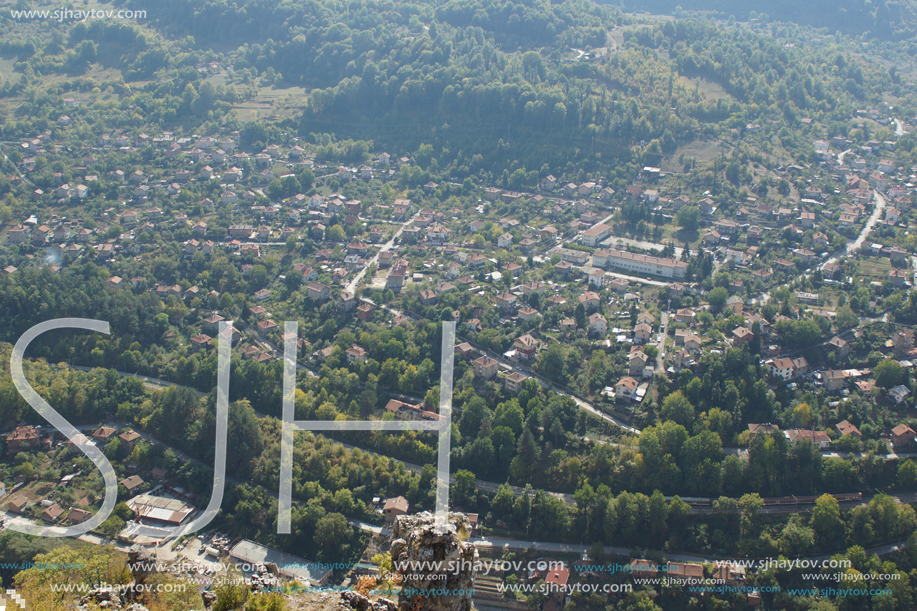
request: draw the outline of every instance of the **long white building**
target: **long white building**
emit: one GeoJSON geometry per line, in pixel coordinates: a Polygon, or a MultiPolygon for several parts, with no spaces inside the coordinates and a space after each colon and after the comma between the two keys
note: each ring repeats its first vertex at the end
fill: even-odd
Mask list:
{"type": "Polygon", "coordinates": [[[612,249],[600,249],[594,253],[593,260],[596,267],[621,269],[626,271],[672,278],[684,278],[687,263],[669,258],[663,258],[612,249]]]}

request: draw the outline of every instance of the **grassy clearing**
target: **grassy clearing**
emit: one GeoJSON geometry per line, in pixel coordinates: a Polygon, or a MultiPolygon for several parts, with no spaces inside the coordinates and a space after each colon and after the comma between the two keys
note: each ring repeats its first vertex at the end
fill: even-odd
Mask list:
{"type": "Polygon", "coordinates": [[[888,279],[888,274],[892,267],[888,259],[878,258],[869,258],[859,260],[858,275],[868,282],[875,281],[881,282],[888,279]]]}
{"type": "Polygon", "coordinates": [[[697,139],[689,143],[679,146],[675,153],[663,160],[662,170],[666,172],[676,172],[680,173],[684,171],[684,167],[679,160],[682,155],[686,158],[691,158],[695,160],[695,165],[699,166],[708,163],[721,154],[729,152],[729,147],[715,140],[697,139]]]}
{"type": "Polygon", "coordinates": [[[302,87],[277,88],[272,86],[261,88],[258,95],[252,99],[234,106],[240,120],[244,121],[260,119],[280,120],[287,117],[298,115],[305,106],[306,90],[302,87]]]}
{"type": "Polygon", "coordinates": [[[14,70],[14,65],[16,62],[16,57],[0,57],[0,77],[4,80],[11,80],[17,81],[22,73],[14,70]]]}
{"type": "Polygon", "coordinates": [[[688,89],[695,87],[709,100],[714,101],[724,98],[730,101],[734,100],[733,96],[727,92],[718,84],[701,77],[690,78],[680,77],[681,84],[688,89]]]}

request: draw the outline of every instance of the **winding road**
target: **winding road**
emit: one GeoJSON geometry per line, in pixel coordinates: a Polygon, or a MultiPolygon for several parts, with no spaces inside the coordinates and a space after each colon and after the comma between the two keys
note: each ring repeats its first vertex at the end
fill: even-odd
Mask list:
{"type": "Polygon", "coordinates": [[[379,256],[384,252],[390,250],[394,247],[395,241],[402,233],[405,228],[413,222],[420,213],[419,211],[409,219],[405,221],[393,235],[390,240],[383,245],[379,250],[364,266],[345,287],[345,290],[355,294],[356,288],[365,275],[368,268],[378,263],[379,256]]]}
{"type": "Polygon", "coordinates": [[[824,264],[833,263],[853,252],[857,251],[874,228],[887,203],[885,197],[878,191],[874,191],[874,199],[876,203],[873,211],[857,238],[852,244],[848,244],[845,250],[841,254],[831,257],[824,264]]]}
{"type": "MultiPolygon", "coordinates": [[[[868,236],[874,228],[887,203],[885,197],[878,191],[874,191],[875,208],[867,220],[862,229],[853,243],[848,243],[846,247],[823,262],[817,265],[814,269],[808,270],[804,273],[804,277],[808,278],[814,273],[815,269],[822,269],[827,265],[838,261],[859,249],[863,244],[868,236]]],[[[772,289],[753,298],[751,303],[765,304],[769,301],[771,293],[777,289],[772,289]]],[[[790,282],[781,285],[781,288],[789,287],[790,282]]]]}
{"type": "MultiPolygon", "coordinates": [[[[583,554],[587,552],[589,545],[511,539],[499,537],[478,537],[471,540],[476,547],[506,550],[522,550],[533,549],[546,552],[583,554]]],[[[694,554],[667,553],[666,557],[672,560],[709,562],[717,560],[730,560],[731,558],[710,558],[694,554]]],[[[791,513],[811,511],[811,506],[798,507],[794,506],[768,506],[760,509],[760,513],[791,513]]],[[[181,386],[167,381],[146,376],[138,376],[124,372],[117,372],[124,377],[138,377],[146,385],[157,387],[181,386]]],[[[351,518],[350,525],[377,534],[385,534],[384,528],[351,518]]],[[[872,548],[867,552],[881,555],[900,550],[904,544],[887,544],[872,548]]],[[[644,549],[607,546],[604,552],[627,555],[633,552],[646,554],[644,549]]],[[[917,492],[890,495],[900,503],[910,503],[917,502],[917,492]]],[[[493,492],[499,488],[500,484],[476,479],[476,487],[483,490],[493,492]]],[[[19,516],[2,512],[0,515],[14,523],[23,525],[33,523],[19,516]]],[[[181,460],[202,464],[199,460],[179,450],[171,448],[181,460]]],[[[712,514],[712,507],[691,507],[691,514],[712,514]]],[[[138,526],[134,527],[137,533],[154,535],[159,529],[138,526]]],[[[571,504],[575,502],[571,494],[549,493],[560,498],[566,503],[571,504]]],[[[418,470],[421,466],[394,459],[412,470],[418,470]]],[[[94,543],[106,543],[91,536],[83,536],[83,540],[94,543]]],[[[161,442],[148,434],[140,431],[139,435],[148,440],[161,442]]],[[[226,481],[237,484],[245,483],[237,478],[227,476],[226,481]]],[[[846,507],[851,507],[865,503],[868,499],[861,502],[842,503],[846,507]]],[[[78,428],[85,430],[95,428],[95,425],[84,425],[78,428]]],[[[274,499],[279,495],[274,491],[265,489],[274,499]]],[[[829,555],[807,557],[811,559],[826,559],[829,555]]],[[[512,487],[517,495],[525,491],[518,487],[512,487]]],[[[87,367],[73,367],[85,371],[87,367]]],[[[362,449],[370,454],[374,452],[362,449]]],[[[258,416],[265,417],[263,413],[258,416]]],[[[200,395],[204,394],[195,390],[200,395]]]]}

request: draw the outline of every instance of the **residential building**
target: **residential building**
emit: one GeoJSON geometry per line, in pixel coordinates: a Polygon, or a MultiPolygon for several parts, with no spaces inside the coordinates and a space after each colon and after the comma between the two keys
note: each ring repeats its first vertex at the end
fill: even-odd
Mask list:
{"type": "Polygon", "coordinates": [[[600,303],[600,297],[594,292],[588,291],[578,297],[579,303],[583,304],[587,312],[590,312],[597,309],[600,303]]]}
{"type": "Polygon", "coordinates": [[[894,400],[896,404],[901,404],[910,394],[910,390],[906,386],[902,385],[898,385],[888,390],[888,396],[894,400]]]}
{"type": "Polygon", "coordinates": [[[307,285],[307,294],[310,300],[325,301],[330,298],[330,288],[323,284],[315,282],[309,282],[307,285]]]}
{"type": "Polygon", "coordinates": [[[720,561],[715,565],[713,573],[713,579],[721,582],[731,587],[742,587],[746,580],[746,568],[739,564],[730,562],[720,561]]]}
{"type": "Polygon", "coordinates": [[[827,370],[822,373],[822,377],[825,383],[826,389],[831,392],[842,389],[846,383],[846,376],[844,372],[840,370],[827,370]]]}
{"type": "Polygon", "coordinates": [[[843,421],[836,424],[835,427],[837,431],[840,436],[851,435],[859,439],[862,439],[862,435],[858,428],[847,420],[843,420],[843,421]]]}
{"type": "Polygon", "coordinates": [[[666,566],[665,577],[669,583],[673,582],[686,583],[699,583],[703,578],[703,564],[680,562],[668,562],[666,566]]]}
{"type": "Polygon", "coordinates": [[[262,320],[255,325],[258,333],[261,338],[264,339],[273,331],[279,327],[277,323],[272,320],[262,320]]]}
{"type": "Polygon", "coordinates": [[[488,380],[493,378],[497,372],[498,362],[493,358],[486,356],[482,356],[471,363],[473,364],[476,377],[481,377],[488,380]]]}
{"type": "Polygon", "coordinates": [[[739,225],[734,221],[727,219],[719,219],[714,224],[716,231],[723,235],[734,235],[738,230],[739,225]]]}
{"type": "Polygon", "coordinates": [[[658,568],[658,564],[655,560],[637,559],[632,559],[629,564],[630,572],[632,578],[657,578],[659,574],[658,568]]]}
{"type": "Polygon", "coordinates": [[[119,483],[124,486],[127,491],[128,496],[132,497],[139,493],[141,487],[145,482],[139,475],[134,475],[120,481],[119,483]]]}
{"type": "Polygon", "coordinates": [[[602,223],[598,223],[583,233],[582,238],[582,243],[587,246],[593,247],[603,240],[607,239],[611,234],[611,227],[602,223]]]}
{"type": "Polygon", "coordinates": [[[374,311],[373,306],[367,303],[362,303],[357,309],[357,317],[364,322],[368,322],[371,318],[374,311]]]}
{"type": "Polygon", "coordinates": [[[785,358],[770,359],[764,363],[768,370],[771,376],[782,378],[784,381],[788,381],[803,374],[808,368],[808,363],[803,359],[795,359],[784,357],[785,358]]]}
{"type": "Polygon", "coordinates": [[[348,291],[342,291],[337,297],[336,302],[336,306],[339,311],[347,312],[355,308],[357,301],[353,293],[348,291]]]}
{"type": "Polygon", "coordinates": [[[634,342],[640,344],[646,343],[652,337],[652,327],[646,323],[638,323],[634,329],[634,342]]]}
{"type": "Polygon", "coordinates": [[[838,359],[842,359],[849,355],[850,351],[849,342],[841,338],[836,336],[829,341],[828,344],[829,348],[834,350],[838,359]]]}
{"type": "Polygon", "coordinates": [[[630,377],[642,377],[644,369],[649,362],[649,357],[638,347],[634,347],[634,348],[629,355],[629,362],[628,373],[630,377]]]}
{"type": "Polygon", "coordinates": [[[803,440],[809,441],[819,449],[824,449],[830,446],[830,437],[823,431],[800,429],[790,429],[785,432],[785,437],[792,443],[803,440]]]}
{"type": "Polygon", "coordinates": [[[356,363],[363,364],[367,361],[368,352],[360,346],[356,345],[352,345],[345,353],[348,364],[356,363]]]}
{"type": "Polygon", "coordinates": [[[691,353],[699,353],[701,350],[701,337],[694,333],[689,331],[684,336],[683,345],[686,350],[691,353]]]}
{"type": "Polygon", "coordinates": [[[31,426],[24,425],[18,426],[6,437],[6,455],[14,455],[19,452],[32,450],[39,446],[40,442],[39,434],[38,430],[31,426]]]}
{"type": "Polygon", "coordinates": [[[693,310],[685,308],[677,309],[675,318],[677,322],[688,324],[693,324],[696,318],[696,314],[693,310]]]}
{"type": "Polygon", "coordinates": [[[891,443],[895,446],[912,445],[917,437],[917,433],[906,424],[900,424],[892,429],[890,439],[891,443]]]}
{"type": "Polygon", "coordinates": [[[624,377],[615,386],[615,396],[629,399],[634,397],[638,384],[637,380],[631,377],[624,377]]]}
{"type": "Polygon", "coordinates": [[[607,322],[604,316],[600,313],[597,312],[588,317],[588,321],[590,332],[597,335],[603,336],[607,334],[607,322]]]}
{"type": "Polygon", "coordinates": [[[539,342],[530,335],[526,334],[519,337],[514,340],[514,348],[519,356],[523,358],[530,359],[534,358],[539,342]]]}
{"type": "Polygon", "coordinates": [[[383,506],[383,514],[387,523],[393,523],[398,516],[406,514],[409,508],[409,502],[402,496],[387,499],[386,500],[383,506]]]}
{"type": "Polygon", "coordinates": [[[908,283],[908,279],[910,274],[905,270],[901,269],[892,269],[888,272],[888,276],[890,283],[894,286],[903,286],[908,283]]]}
{"type": "Polygon", "coordinates": [[[744,327],[738,327],[732,331],[732,337],[733,345],[737,347],[749,342],[754,338],[754,334],[748,329],[744,327]]]}
{"type": "Polygon", "coordinates": [[[93,515],[91,512],[82,509],[72,508],[68,515],[68,519],[70,523],[74,525],[83,523],[87,520],[93,515]]]}
{"type": "Polygon", "coordinates": [[[134,431],[130,429],[121,434],[117,436],[122,445],[126,448],[128,453],[132,452],[135,445],[137,441],[141,439],[141,435],[134,431]]]}
{"type": "Polygon", "coordinates": [[[515,371],[504,378],[504,386],[507,392],[518,393],[525,381],[529,379],[528,377],[521,373],[515,371]]]}
{"type": "Polygon", "coordinates": [[[755,435],[762,434],[769,435],[774,432],[779,432],[781,428],[777,425],[769,423],[765,423],[763,424],[748,424],[748,429],[751,433],[755,435]]]}
{"type": "Polygon", "coordinates": [[[98,429],[91,435],[92,439],[98,441],[100,445],[104,447],[112,438],[116,433],[116,429],[109,427],[102,426],[98,429]]]}
{"type": "Polygon", "coordinates": [[[463,342],[455,346],[455,354],[458,355],[467,360],[471,356],[474,354],[474,349],[468,342],[463,342]]]}
{"type": "Polygon", "coordinates": [[[497,295],[496,294],[495,301],[497,307],[504,311],[511,311],[515,309],[517,305],[517,300],[516,296],[509,292],[505,292],[497,295]]]}
{"type": "Polygon", "coordinates": [[[57,503],[53,503],[52,505],[43,510],[41,515],[42,519],[48,522],[53,523],[57,523],[60,519],[64,512],[64,511],[57,503]]]}

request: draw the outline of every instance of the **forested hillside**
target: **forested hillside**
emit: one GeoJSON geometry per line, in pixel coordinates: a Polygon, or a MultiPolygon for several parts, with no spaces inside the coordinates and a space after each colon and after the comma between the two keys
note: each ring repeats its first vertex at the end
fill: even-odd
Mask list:
{"type": "MultiPolygon", "coordinates": [[[[631,175],[638,164],[657,164],[684,142],[751,122],[779,121],[791,124],[806,115],[824,123],[845,121],[852,109],[875,102],[891,82],[887,71],[849,57],[840,46],[829,44],[814,48],[791,48],[784,40],[689,19],[658,22],[642,28],[618,9],[587,3],[536,3],[453,0],[443,5],[422,0],[404,3],[268,2],[219,1],[165,2],[158,7],[152,25],[185,47],[201,47],[230,59],[234,76],[244,82],[303,87],[308,96],[300,121],[288,124],[303,136],[326,133],[375,143],[398,152],[415,152],[423,143],[433,147],[415,157],[426,179],[441,172],[460,179],[487,169],[512,187],[536,183],[539,173],[615,168],[621,178],[631,175]],[[713,100],[680,77],[704,77],[731,95],[713,100]]],[[[180,57],[149,50],[133,60],[132,66],[163,56],[161,76],[178,72],[180,57]]],[[[165,95],[189,97],[185,78],[159,86],[165,95]]],[[[223,95],[211,95],[213,108],[235,96],[229,86],[223,95]]],[[[89,33],[76,28],[71,36],[72,46],[89,33]]]]}
{"type": "Polygon", "coordinates": [[[852,34],[866,34],[883,39],[906,40],[914,35],[917,30],[917,4],[911,0],[819,0],[801,3],[785,0],[763,3],[750,0],[639,0],[614,4],[627,11],[646,11],[672,14],[679,8],[692,11],[708,11],[742,20],[758,17],[790,22],[852,34]]]}

